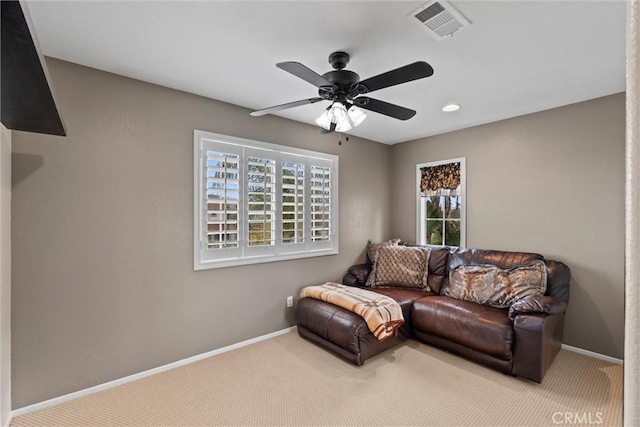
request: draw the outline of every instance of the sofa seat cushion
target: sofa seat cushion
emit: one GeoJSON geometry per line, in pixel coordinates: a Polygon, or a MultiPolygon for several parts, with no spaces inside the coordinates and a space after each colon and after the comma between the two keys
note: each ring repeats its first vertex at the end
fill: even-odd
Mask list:
{"type": "Polygon", "coordinates": [[[415,301],[426,296],[436,296],[433,292],[399,288],[367,288],[370,290],[377,293],[393,298],[401,307],[405,322],[403,326],[405,330],[410,330],[412,327],[411,317],[412,311],[412,306],[415,301]]]}
{"type": "Polygon", "coordinates": [[[428,296],[415,301],[412,307],[412,323],[414,329],[423,333],[434,335],[503,360],[512,360],[513,327],[506,310],[485,306],[471,302],[459,300],[444,296],[428,296]]]}
{"type": "Polygon", "coordinates": [[[421,298],[428,296],[436,296],[433,292],[409,289],[401,288],[366,288],[369,290],[389,297],[395,300],[402,308],[404,313],[405,309],[410,310],[413,302],[421,298]]]}

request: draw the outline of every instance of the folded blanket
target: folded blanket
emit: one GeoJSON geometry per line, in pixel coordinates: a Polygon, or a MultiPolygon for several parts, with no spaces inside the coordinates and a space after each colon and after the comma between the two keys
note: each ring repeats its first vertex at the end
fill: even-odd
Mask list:
{"type": "Polygon", "coordinates": [[[404,322],[400,305],[393,299],[381,294],[363,289],[335,283],[328,282],[322,285],[304,287],[301,291],[300,297],[309,297],[325,301],[351,311],[359,315],[364,319],[373,335],[380,341],[397,334],[397,330],[404,322]]]}

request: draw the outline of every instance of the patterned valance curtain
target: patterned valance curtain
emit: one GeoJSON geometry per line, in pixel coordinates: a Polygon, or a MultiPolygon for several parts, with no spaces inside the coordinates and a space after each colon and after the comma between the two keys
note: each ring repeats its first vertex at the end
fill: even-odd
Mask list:
{"type": "Polygon", "coordinates": [[[420,190],[421,197],[449,195],[453,196],[460,195],[461,191],[460,185],[461,173],[460,162],[454,162],[435,166],[431,166],[420,168],[421,173],[420,190]]]}

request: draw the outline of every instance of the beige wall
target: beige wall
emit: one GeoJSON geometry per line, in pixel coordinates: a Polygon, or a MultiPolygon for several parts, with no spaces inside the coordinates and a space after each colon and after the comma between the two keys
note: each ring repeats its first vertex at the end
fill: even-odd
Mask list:
{"type": "Polygon", "coordinates": [[[393,146],[392,151],[392,188],[408,191],[392,191],[391,233],[405,239],[415,241],[415,190],[415,166],[419,163],[466,156],[467,186],[467,247],[536,252],[567,263],[572,271],[571,300],[567,315],[564,343],[618,358],[623,358],[624,300],[624,173],[625,101],[623,93],[581,103],[393,146]]]}
{"type": "Polygon", "coordinates": [[[247,109],[48,58],[47,62],[68,132],[68,138],[13,132],[13,407],[18,408],[294,325],[292,309],[286,309],[286,295],[296,295],[303,286],[341,278],[349,265],[362,260],[366,240],[388,238],[388,167],[390,147],[355,137],[338,147],[336,135],[320,136],[318,128],[271,116],[251,118],[247,109]],[[203,130],[337,154],[340,162],[340,255],[193,272],[193,179],[193,129],[203,130]]]}
{"type": "Polygon", "coordinates": [[[297,294],[301,286],[340,278],[348,266],[361,260],[367,238],[378,240],[396,235],[407,240],[415,240],[415,163],[458,157],[467,157],[467,246],[532,251],[566,262],[574,272],[564,343],[622,358],[623,326],[624,98],[622,94],[390,147],[356,138],[338,147],[336,136],[321,136],[314,127],[271,116],[253,118],[243,108],[51,59],[47,60],[69,136],[64,138],[13,131],[13,245],[13,408],[18,408],[291,326],[293,312],[285,308],[285,296],[297,294]],[[192,268],[192,129],[198,129],[332,153],[340,156],[340,255],[196,272],[192,268]]]}
{"type": "Polygon", "coordinates": [[[0,124],[0,426],[8,425],[11,409],[11,132],[0,124]]]}

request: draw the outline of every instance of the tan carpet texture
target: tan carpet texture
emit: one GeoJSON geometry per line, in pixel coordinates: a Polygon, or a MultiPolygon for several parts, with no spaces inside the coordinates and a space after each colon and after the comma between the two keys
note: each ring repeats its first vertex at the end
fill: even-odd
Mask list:
{"type": "Polygon", "coordinates": [[[415,341],[409,341],[369,360],[361,367],[354,366],[301,338],[293,332],[181,367],[16,418],[11,426],[183,426],[243,425],[250,426],[344,426],[349,425],[372,426],[576,426],[581,425],[622,426],[622,366],[563,350],[558,356],[542,384],[508,376],[415,341]]]}

